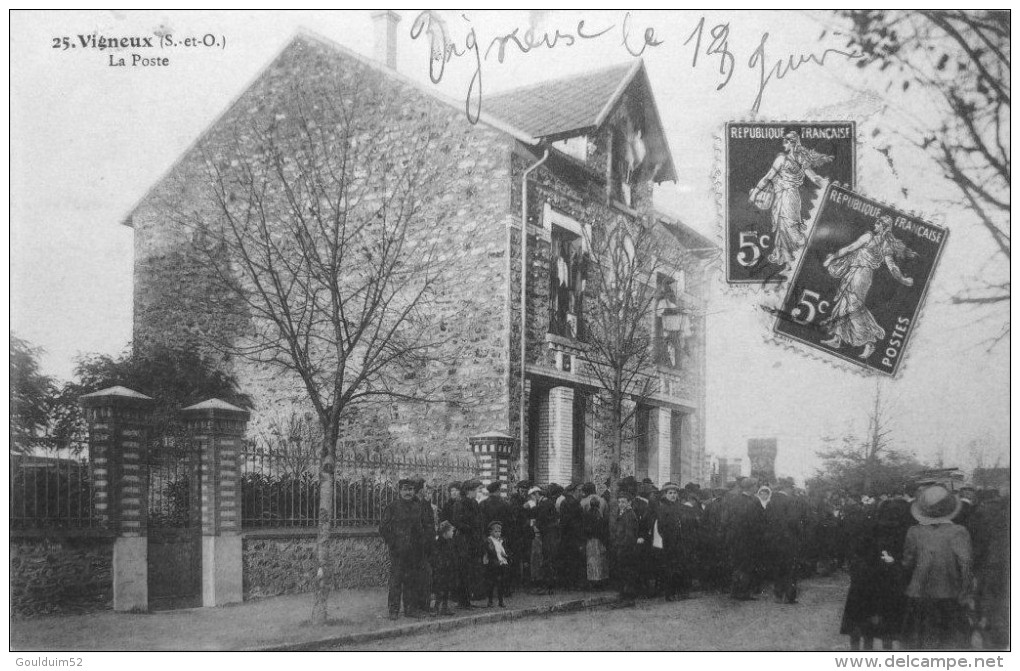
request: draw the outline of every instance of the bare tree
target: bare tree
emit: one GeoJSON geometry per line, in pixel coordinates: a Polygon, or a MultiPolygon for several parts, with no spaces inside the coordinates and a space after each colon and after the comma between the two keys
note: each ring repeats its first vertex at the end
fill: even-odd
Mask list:
{"type": "MultiPolygon", "coordinates": [[[[908,111],[904,115],[913,122],[894,133],[930,156],[958,194],[952,202],[970,212],[995,245],[991,264],[978,273],[979,277],[951,298],[958,305],[994,305],[1010,301],[1009,261],[1010,251],[1010,14],[1004,10],[905,11],[895,10],[841,10],[836,12],[850,21],[849,43],[867,57],[858,61],[858,67],[876,70],[888,77],[888,87],[898,91],[919,90],[928,96],[932,109],[940,113],[941,121],[935,124],[908,111]]],[[[1009,321],[992,340],[992,346],[1009,338],[1009,321]]],[[[889,140],[878,148],[891,162],[889,140]]],[[[876,138],[885,133],[877,129],[876,138]]]]}
{"type": "Polygon", "coordinates": [[[883,399],[881,385],[877,382],[871,410],[868,415],[867,432],[862,437],[851,430],[839,439],[831,438],[822,439],[831,446],[817,453],[824,465],[813,481],[817,483],[826,483],[842,490],[870,495],[888,493],[906,483],[922,466],[916,459],[895,449],[891,440],[890,411],[883,399]]]}
{"type": "Polygon", "coordinates": [[[410,107],[395,88],[380,85],[374,78],[351,76],[335,77],[320,75],[288,78],[274,95],[276,105],[260,103],[234,119],[220,135],[199,145],[204,161],[204,186],[196,200],[174,204],[179,223],[193,230],[197,253],[227,291],[249,325],[231,342],[217,344],[232,354],[262,364],[296,380],[319,425],[317,571],[312,623],[325,624],[331,584],[330,536],[334,515],[334,487],[337,445],[346,416],[355,405],[380,398],[418,400],[430,397],[421,373],[443,341],[434,302],[444,278],[439,256],[441,213],[435,205],[445,180],[440,161],[432,160],[439,136],[428,114],[410,107]]]}
{"type": "Polygon", "coordinates": [[[615,492],[620,477],[623,450],[626,443],[639,437],[633,429],[635,415],[643,402],[659,390],[659,379],[655,367],[658,352],[655,325],[657,301],[662,298],[658,280],[659,273],[673,273],[680,265],[680,253],[676,242],[647,222],[629,222],[620,218],[604,229],[593,229],[586,233],[591,259],[587,276],[585,316],[579,344],[602,405],[607,411],[602,422],[610,448],[610,485],[615,492]]]}

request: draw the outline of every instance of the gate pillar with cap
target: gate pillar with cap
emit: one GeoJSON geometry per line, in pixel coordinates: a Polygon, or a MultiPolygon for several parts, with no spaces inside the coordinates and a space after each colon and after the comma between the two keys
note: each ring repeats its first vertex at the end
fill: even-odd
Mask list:
{"type": "Polygon", "coordinates": [[[479,478],[485,486],[494,481],[509,482],[511,471],[511,460],[515,439],[504,433],[497,431],[492,431],[480,435],[469,437],[469,442],[472,452],[477,455],[479,472],[479,478]]]}
{"type": "Polygon", "coordinates": [[[241,496],[240,479],[242,444],[250,412],[218,399],[211,399],[184,409],[182,413],[189,431],[198,445],[201,474],[201,503],[202,605],[206,607],[242,602],[243,598],[242,575],[241,496]]]}
{"type": "Polygon", "coordinates": [[[113,607],[115,611],[147,611],[149,603],[148,583],[146,442],[151,423],[152,398],[122,386],[116,386],[81,396],[80,402],[87,412],[89,430],[89,445],[96,518],[115,534],[112,565],[113,607]]]}

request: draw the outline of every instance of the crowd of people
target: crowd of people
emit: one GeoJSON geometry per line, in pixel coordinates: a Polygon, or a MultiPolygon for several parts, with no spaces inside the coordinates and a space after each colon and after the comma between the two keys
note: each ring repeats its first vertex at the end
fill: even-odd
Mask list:
{"type": "Polygon", "coordinates": [[[668,483],[658,488],[650,481],[627,477],[600,492],[594,483],[538,486],[523,480],[510,489],[499,481],[483,487],[479,480],[449,483],[445,504],[436,506],[422,480],[400,480],[400,498],[385,510],[380,530],[390,550],[389,616],[396,620],[402,607],[409,618],[451,614],[451,606],[470,610],[479,599],[501,607],[516,590],[539,592],[616,589],[624,601],[662,596],[668,601],[690,598],[694,590],[726,593],[735,600],[759,599],[768,587],[776,603],[797,603],[799,579],[846,568],[852,578],[840,632],[850,636],[852,648],[871,647],[877,637],[888,648],[894,639],[911,648],[968,647],[970,632],[983,631],[985,647],[1000,647],[1008,643],[1008,496],[979,501],[974,490],[961,490],[960,497],[940,486],[923,488],[914,499],[905,494],[860,499],[831,495],[811,497],[788,482],[764,487],[753,478],[741,478],[729,491],[668,483]]]}

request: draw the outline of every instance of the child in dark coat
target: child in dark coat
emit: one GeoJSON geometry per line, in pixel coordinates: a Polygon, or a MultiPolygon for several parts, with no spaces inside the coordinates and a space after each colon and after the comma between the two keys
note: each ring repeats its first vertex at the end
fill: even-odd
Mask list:
{"type": "Polygon", "coordinates": [[[483,560],[485,569],[486,589],[489,607],[493,606],[493,593],[495,592],[498,598],[498,607],[504,608],[504,590],[509,574],[510,559],[502,537],[502,522],[494,519],[488,526],[488,535],[485,545],[485,554],[483,560]]]}
{"type": "Polygon", "coordinates": [[[454,532],[453,525],[448,521],[443,521],[439,527],[435,554],[433,560],[433,590],[436,596],[435,607],[440,615],[448,615],[452,614],[449,608],[449,597],[457,582],[457,551],[453,540],[454,532]]]}

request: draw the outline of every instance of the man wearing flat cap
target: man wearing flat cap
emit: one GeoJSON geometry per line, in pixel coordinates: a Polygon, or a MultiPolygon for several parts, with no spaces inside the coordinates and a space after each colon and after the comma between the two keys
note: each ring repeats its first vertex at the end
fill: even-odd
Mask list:
{"type": "Polygon", "coordinates": [[[423,565],[426,559],[427,546],[434,538],[434,530],[422,513],[422,506],[414,498],[416,481],[402,478],[398,484],[398,498],[384,509],[380,525],[380,534],[388,547],[390,563],[390,574],[388,586],[388,610],[390,619],[398,619],[402,601],[407,617],[421,617],[427,614],[421,611],[421,595],[423,587],[423,565]]]}
{"type": "Polygon", "coordinates": [[[458,552],[459,570],[459,579],[457,595],[458,604],[461,608],[468,609],[473,607],[471,601],[473,597],[481,595],[483,578],[481,568],[481,563],[485,537],[480,508],[476,499],[478,490],[482,485],[481,481],[473,479],[463,482],[461,490],[461,498],[454,504],[451,521],[456,531],[455,544],[458,552]]]}

